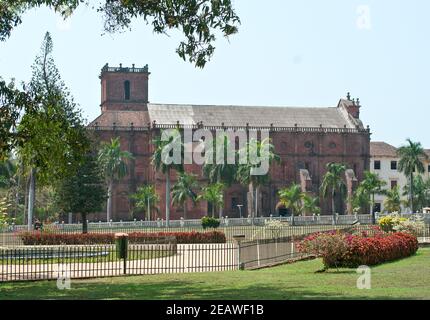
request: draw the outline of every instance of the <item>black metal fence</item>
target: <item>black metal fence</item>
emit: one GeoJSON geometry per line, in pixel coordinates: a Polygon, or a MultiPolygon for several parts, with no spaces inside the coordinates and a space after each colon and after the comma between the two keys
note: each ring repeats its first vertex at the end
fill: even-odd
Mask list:
{"type": "Polygon", "coordinates": [[[115,245],[60,246],[48,247],[32,247],[6,248],[0,249],[0,281],[45,280],[52,279],[106,277],[125,275],[143,275],[173,273],[206,272],[234,270],[238,268],[236,244],[231,243],[224,244],[195,244],[183,245],[157,244],[129,245],[127,257],[123,259],[119,256],[115,245]]]}

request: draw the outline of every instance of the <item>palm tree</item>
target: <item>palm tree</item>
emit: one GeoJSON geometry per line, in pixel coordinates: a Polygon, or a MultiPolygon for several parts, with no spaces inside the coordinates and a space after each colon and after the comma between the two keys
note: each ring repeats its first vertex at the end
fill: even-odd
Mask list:
{"type": "Polygon", "coordinates": [[[324,198],[327,198],[330,193],[332,205],[332,213],[334,218],[336,214],[335,199],[336,192],[340,192],[339,193],[343,199],[346,193],[346,186],[344,181],[342,177],[343,177],[346,169],[345,165],[338,163],[327,163],[327,171],[323,178],[321,186],[321,191],[324,198]]]}
{"type": "Polygon", "coordinates": [[[409,201],[410,211],[414,212],[413,198],[414,172],[420,173],[424,173],[425,169],[421,159],[427,159],[428,157],[423,148],[419,142],[414,142],[407,138],[408,145],[400,147],[397,152],[400,159],[398,166],[398,170],[404,173],[409,179],[409,201]]]}
{"type": "Polygon", "coordinates": [[[197,197],[197,201],[204,200],[211,204],[212,206],[212,217],[216,216],[215,215],[215,207],[219,207],[224,205],[224,185],[221,183],[214,183],[216,184],[211,184],[203,188],[201,194],[197,197]]]}
{"type": "Polygon", "coordinates": [[[186,204],[188,199],[192,200],[193,204],[195,204],[197,199],[197,194],[193,191],[198,188],[198,184],[195,175],[191,174],[184,173],[180,173],[178,179],[178,180],[172,189],[172,204],[177,205],[183,206],[184,214],[184,219],[187,219],[187,208],[186,204]]]}
{"type": "Polygon", "coordinates": [[[374,224],[376,223],[375,212],[374,214],[375,196],[377,194],[384,194],[384,192],[383,188],[386,184],[386,182],[380,179],[378,175],[379,174],[368,172],[370,171],[366,171],[365,173],[364,171],[364,178],[362,182],[361,180],[360,187],[361,189],[370,196],[370,211],[372,218],[372,223],[374,224]]]}
{"type": "Polygon", "coordinates": [[[263,164],[265,163],[269,165],[274,161],[279,162],[280,158],[275,152],[274,146],[270,142],[271,139],[267,138],[261,141],[257,141],[256,139],[250,139],[250,140],[243,149],[239,150],[239,159],[245,159],[246,163],[239,164],[236,174],[236,178],[240,183],[249,185],[249,190],[253,199],[255,193],[255,206],[253,211],[254,217],[258,217],[258,200],[260,187],[268,182],[270,178],[269,173],[261,174],[255,174],[256,170],[263,164]],[[260,158],[257,164],[254,158],[252,157],[257,156],[260,158]]]}
{"type": "MultiPolygon", "coordinates": [[[[235,163],[228,163],[228,152],[230,149],[231,143],[226,134],[222,134],[214,140],[208,142],[209,147],[207,149],[205,153],[205,162],[202,168],[202,172],[204,177],[208,179],[210,184],[218,183],[222,183],[226,187],[231,186],[235,181],[237,171],[237,167],[235,163]],[[223,145],[224,146],[222,158],[218,155],[219,146],[223,145]],[[220,161],[221,158],[224,161],[220,161]]],[[[220,207],[219,217],[223,216],[222,215],[222,207],[220,207]]],[[[234,156],[235,160],[237,159],[236,153],[234,156]]]]}
{"type": "Polygon", "coordinates": [[[98,158],[100,165],[105,177],[108,188],[107,209],[107,222],[109,222],[112,216],[112,196],[114,184],[114,181],[122,179],[127,173],[127,166],[126,161],[132,159],[133,157],[131,153],[127,151],[121,151],[121,147],[119,137],[111,139],[110,143],[103,143],[99,151],[98,158]]]}
{"type": "Polygon", "coordinates": [[[363,213],[365,207],[366,209],[366,214],[370,204],[370,196],[363,188],[359,186],[355,191],[353,196],[352,199],[352,203],[354,212],[359,213],[363,213]]]}
{"type": "MultiPolygon", "coordinates": [[[[430,179],[424,180],[422,176],[418,176],[414,178],[412,190],[413,190],[413,205],[416,210],[426,207],[430,204],[430,179]]],[[[409,190],[411,189],[409,184],[411,182],[408,182],[408,183],[405,187],[405,189],[403,195],[408,195],[409,190]]]]}
{"type": "Polygon", "coordinates": [[[303,205],[302,210],[304,213],[305,214],[309,213],[310,214],[319,214],[321,210],[320,211],[319,202],[319,198],[317,197],[313,197],[307,194],[303,194],[302,201],[303,199],[303,205]]]}
{"type": "Polygon", "coordinates": [[[153,209],[157,210],[157,205],[159,201],[159,197],[153,185],[146,185],[139,187],[136,193],[130,197],[135,200],[135,207],[144,211],[146,215],[146,220],[151,220],[151,210],[153,209]]]}
{"type": "Polygon", "coordinates": [[[183,166],[182,162],[183,156],[183,149],[182,138],[180,133],[177,128],[169,133],[171,133],[168,140],[162,140],[163,132],[159,133],[161,134],[153,140],[153,144],[155,148],[154,152],[152,156],[152,163],[157,171],[161,171],[165,175],[166,183],[165,210],[166,226],[169,227],[170,223],[170,203],[171,205],[170,196],[171,189],[170,182],[170,174],[171,170],[175,170],[179,172],[183,172],[183,166]],[[181,159],[180,163],[175,163],[171,161],[170,156],[169,149],[170,146],[179,146],[181,149],[181,159]]]}
{"type": "Polygon", "coordinates": [[[291,217],[292,225],[294,225],[294,215],[296,215],[300,213],[301,209],[301,203],[303,196],[300,185],[296,184],[294,184],[289,187],[279,190],[278,193],[280,199],[280,203],[286,207],[284,208],[290,209],[291,211],[291,217]]]}
{"type": "Polygon", "coordinates": [[[396,186],[391,189],[386,191],[385,195],[386,197],[384,201],[384,208],[386,209],[388,213],[399,212],[400,213],[402,200],[401,199],[400,190],[398,186],[396,186]]]}

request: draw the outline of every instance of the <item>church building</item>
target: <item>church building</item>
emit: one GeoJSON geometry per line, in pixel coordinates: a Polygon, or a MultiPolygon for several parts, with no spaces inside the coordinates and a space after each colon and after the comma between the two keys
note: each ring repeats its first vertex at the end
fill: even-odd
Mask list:
{"type": "MultiPolygon", "coordinates": [[[[130,197],[141,185],[150,184],[155,186],[160,199],[158,215],[153,215],[152,219],[159,218],[165,219],[165,176],[154,169],[151,163],[153,149],[152,140],[165,128],[185,127],[194,129],[203,128],[211,130],[267,130],[277,153],[281,161],[270,166],[270,183],[261,188],[259,206],[260,215],[266,216],[279,214],[276,207],[279,200],[277,194],[278,190],[294,183],[300,184],[303,191],[318,196],[321,182],[326,170],[326,165],[331,162],[344,163],[348,169],[345,175],[345,182],[349,193],[362,178],[364,171],[369,170],[370,156],[370,127],[365,127],[360,119],[360,101],[351,98],[349,94],[332,107],[285,107],[206,105],[168,104],[149,102],[148,84],[150,73],[147,66],[141,68],[133,67],[111,67],[106,64],[101,71],[101,114],[86,127],[91,135],[99,142],[106,141],[119,136],[122,149],[131,152],[135,158],[128,163],[129,172],[127,176],[115,184],[113,195],[113,220],[145,219],[144,214],[136,210],[130,197]]],[[[230,217],[248,216],[251,210],[248,199],[248,187],[235,183],[225,191],[223,215],[230,217]]],[[[197,219],[207,214],[209,205],[203,201],[195,205],[190,201],[187,205],[187,219],[197,219]]],[[[208,182],[202,175],[200,164],[185,165],[186,172],[197,174],[201,186],[208,182]]],[[[331,214],[331,200],[320,198],[321,214],[331,214]]],[[[340,214],[351,213],[351,208],[339,198],[337,210],[340,214]]],[[[183,208],[171,207],[171,219],[179,219],[184,216],[183,208]]],[[[104,213],[91,217],[92,221],[105,218],[104,213]]],[[[173,170],[171,176],[172,186],[175,182],[176,174],[173,170]]]]}

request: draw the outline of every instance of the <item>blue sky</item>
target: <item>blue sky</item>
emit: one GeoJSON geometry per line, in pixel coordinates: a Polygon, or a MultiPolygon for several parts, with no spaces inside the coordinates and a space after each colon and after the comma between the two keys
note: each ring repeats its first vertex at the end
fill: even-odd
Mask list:
{"type": "Polygon", "coordinates": [[[89,8],[81,7],[68,21],[63,22],[59,16],[45,8],[35,9],[25,15],[23,24],[14,30],[11,38],[0,44],[0,75],[7,79],[13,77],[20,81],[28,81],[31,74],[30,67],[39,50],[45,31],[51,31],[54,43],[54,57],[63,79],[89,120],[99,115],[100,90],[99,73],[104,63],[142,66],[148,63],[151,72],[149,90],[150,102],[180,103],[300,106],[333,106],[350,90],[352,97],[359,97],[362,105],[361,117],[365,125],[371,125],[372,140],[382,140],[398,146],[409,137],[430,149],[430,138],[428,133],[430,100],[427,96],[430,70],[430,43],[428,39],[430,2],[419,0],[325,0],[298,0],[294,1],[276,0],[235,0],[235,7],[242,21],[239,33],[228,40],[221,37],[217,39],[215,55],[203,71],[182,60],[174,52],[182,36],[177,32],[171,32],[169,37],[153,34],[151,27],[140,20],[134,23],[132,31],[113,35],[102,35],[102,17],[89,8]],[[368,24],[359,24],[363,17],[368,24]],[[360,8],[369,11],[367,16],[360,8]]]}

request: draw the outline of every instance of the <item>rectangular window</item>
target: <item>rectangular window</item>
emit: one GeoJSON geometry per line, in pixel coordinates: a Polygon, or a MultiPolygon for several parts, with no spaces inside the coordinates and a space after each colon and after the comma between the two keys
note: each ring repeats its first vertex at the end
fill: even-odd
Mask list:
{"type": "Polygon", "coordinates": [[[397,161],[391,161],[391,170],[397,170],[397,161]]]}
{"type": "Polygon", "coordinates": [[[430,165],[428,165],[428,171],[430,174],[430,165]]]}
{"type": "Polygon", "coordinates": [[[376,212],[380,213],[381,211],[381,203],[375,203],[374,206],[374,210],[375,214],[376,212]]]}
{"type": "Polygon", "coordinates": [[[393,189],[398,185],[398,181],[396,180],[392,180],[391,183],[391,189],[393,189]]]}
{"type": "Polygon", "coordinates": [[[381,161],[377,160],[375,160],[374,163],[374,169],[376,170],[380,170],[381,168],[381,161]]]}

